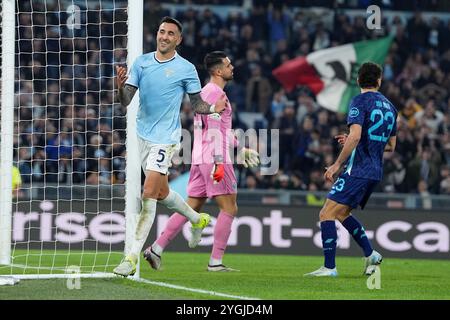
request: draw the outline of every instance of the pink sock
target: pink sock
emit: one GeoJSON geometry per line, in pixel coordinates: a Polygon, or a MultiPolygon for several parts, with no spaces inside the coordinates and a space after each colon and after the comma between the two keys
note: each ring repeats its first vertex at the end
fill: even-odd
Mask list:
{"type": "Polygon", "coordinates": [[[213,247],[212,251],[211,258],[217,260],[221,260],[224,254],[231,231],[231,228],[234,217],[230,214],[224,211],[220,211],[215,225],[214,232],[214,238],[213,247]]]}
{"type": "Polygon", "coordinates": [[[163,249],[167,246],[170,242],[182,229],[184,225],[188,220],[186,217],[178,213],[174,213],[169,219],[165,228],[161,234],[155,242],[157,244],[163,249]]]}

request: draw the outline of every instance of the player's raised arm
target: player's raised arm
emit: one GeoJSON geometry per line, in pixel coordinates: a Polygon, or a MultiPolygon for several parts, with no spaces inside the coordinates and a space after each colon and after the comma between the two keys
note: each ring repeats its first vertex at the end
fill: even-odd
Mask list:
{"type": "Polygon", "coordinates": [[[118,98],[121,103],[125,107],[129,105],[133,97],[137,90],[137,88],[136,87],[125,83],[128,78],[127,74],[127,70],[125,67],[117,66],[116,67],[117,77],[116,75],[118,90],[118,98]]]}
{"type": "Polygon", "coordinates": [[[391,136],[388,141],[385,147],[384,152],[393,152],[395,151],[396,143],[396,136],[391,136]]]}
{"type": "Polygon", "coordinates": [[[204,101],[201,97],[200,93],[195,93],[193,94],[189,94],[189,98],[193,109],[196,113],[200,114],[221,113],[226,107],[226,102],[224,98],[225,97],[221,97],[216,103],[211,105],[204,101]]]}

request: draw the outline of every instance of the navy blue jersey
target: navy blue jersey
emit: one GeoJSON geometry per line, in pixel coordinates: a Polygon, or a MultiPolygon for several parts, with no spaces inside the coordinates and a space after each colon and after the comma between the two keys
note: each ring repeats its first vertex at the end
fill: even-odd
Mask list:
{"type": "Polygon", "coordinates": [[[345,172],[352,176],[362,178],[380,181],[382,179],[383,167],[383,155],[385,147],[390,137],[396,135],[397,126],[396,122],[397,116],[397,110],[388,99],[378,92],[366,92],[356,96],[351,100],[347,119],[347,123],[349,127],[353,124],[358,124],[362,126],[361,138],[357,146],[353,151],[346,165],[345,172]]]}

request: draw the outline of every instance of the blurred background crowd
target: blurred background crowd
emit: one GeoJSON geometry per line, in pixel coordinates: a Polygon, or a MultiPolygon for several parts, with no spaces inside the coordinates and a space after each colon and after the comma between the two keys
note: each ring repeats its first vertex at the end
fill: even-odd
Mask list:
{"type": "MultiPolygon", "coordinates": [[[[283,6],[267,1],[253,1],[253,5],[247,8],[248,1],[215,1],[220,5],[244,6],[245,10],[231,10],[225,15],[205,6],[184,6],[170,11],[167,3],[184,5],[186,1],[146,1],[144,15],[144,52],[156,50],[155,36],[161,17],[172,14],[183,23],[183,41],[178,53],[196,65],[202,84],[208,79],[201,62],[206,53],[217,49],[228,52],[234,66],[234,78],[225,89],[234,109],[234,127],[243,129],[254,128],[280,129],[280,171],[274,176],[262,176],[259,170],[249,170],[237,167],[239,187],[253,189],[329,190],[322,177],[324,168],[332,163],[340,149],[333,136],[347,131],[345,114],[334,113],[320,106],[309,88],[300,86],[287,93],[272,76],[272,70],[288,60],[318,50],[352,42],[392,35],[394,40],[384,65],[384,79],[381,90],[399,110],[396,152],[386,155],[384,179],[378,192],[450,194],[450,18],[441,12],[449,11],[445,1],[401,1],[380,1],[381,10],[416,10],[408,18],[401,12],[382,19],[382,29],[376,32],[366,29],[366,15],[349,15],[346,8],[367,8],[366,1],[302,1],[299,7],[297,1],[283,1],[283,6]],[[302,10],[309,5],[325,6],[333,11],[330,19],[302,10]],[[423,10],[437,11],[436,16],[424,17],[423,10]],[[260,115],[259,121],[249,120],[254,114],[260,115]]],[[[16,92],[16,119],[20,119],[15,137],[16,161],[24,183],[41,182],[104,184],[124,183],[126,111],[114,97],[114,63],[123,63],[126,58],[126,17],[121,10],[90,11],[82,16],[88,24],[73,30],[57,27],[65,17],[52,12],[51,7],[33,8],[33,15],[25,2],[18,19],[20,23],[17,45],[19,49],[16,92]],[[45,21],[54,27],[44,27],[45,21]]],[[[193,111],[187,98],[181,106],[183,128],[193,130],[193,111]]],[[[178,165],[171,168],[171,179],[189,170],[189,165],[178,165]]],[[[206,1],[190,1],[189,4],[202,4],[206,1]]]]}

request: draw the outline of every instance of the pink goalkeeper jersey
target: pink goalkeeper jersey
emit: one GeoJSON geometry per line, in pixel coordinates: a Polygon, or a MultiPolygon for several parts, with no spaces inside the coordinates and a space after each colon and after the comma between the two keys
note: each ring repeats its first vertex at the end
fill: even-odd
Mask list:
{"type": "Polygon", "coordinates": [[[230,103],[223,90],[216,84],[210,82],[204,86],[201,92],[201,96],[204,101],[210,104],[214,104],[224,95],[227,102],[225,110],[220,114],[196,114],[194,118],[194,140],[192,156],[192,164],[196,165],[208,163],[214,163],[214,159],[223,159],[222,163],[232,163],[230,156],[230,149],[237,145],[237,140],[232,131],[232,108],[230,103]]]}

